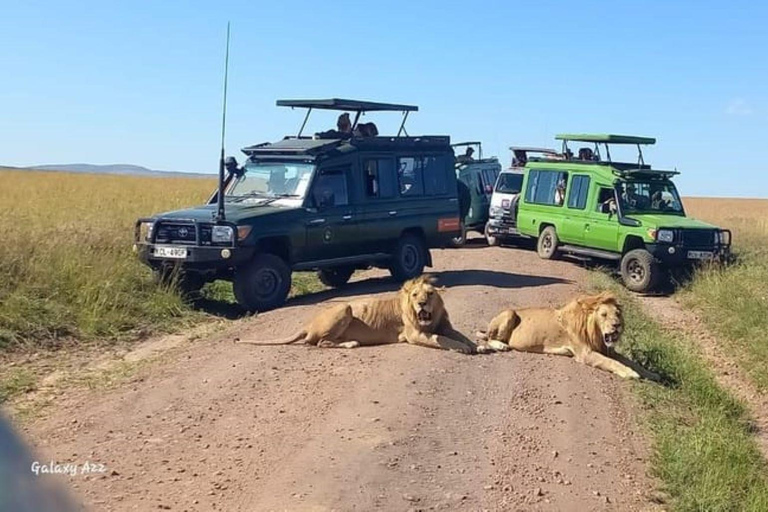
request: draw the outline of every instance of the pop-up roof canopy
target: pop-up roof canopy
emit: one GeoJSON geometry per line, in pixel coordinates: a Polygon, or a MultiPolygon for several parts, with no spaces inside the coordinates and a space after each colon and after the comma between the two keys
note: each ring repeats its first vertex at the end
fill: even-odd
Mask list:
{"type": "Polygon", "coordinates": [[[581,142],[594,143],[595,147],[595,153],[599,156],[599,144],[603,144],[605,148],[608,161],[611,162],[609,144],[630,145],[636,145],[638,150],[638,166],[645,166],[641,145],[652,145],[656,143],[656,138],[611,134],[558,134],[555,139],[563,141],[563,154],[570,155],[567,144],[569,141],[574,142],[581,142]]]}
{"type": "Polygon", "coordinates": [[[397,135],[406,132],[404,126],[409,113],[413,111],[418,111],[418,107],[411,105],[395,104],[334,98],[329,99],[301,100],[277,100],[277,106],[284,106],[294,108],[304,108],[308,109],[304,120],[298,134],[300,138],[310,114],[313,109],[344,111],[348,111],[357,113],[352,125],[353,130],[357,123],[362,113],[367,112],[382,111],[399,112],[403,112],[403,119],[397,135]]]}
{"type": "Polygon", "coordinates": [[[330,99],[306,100],[277,100],[277,106],[295,107],[302,108],[331,110],[361,112],[384,111],[396,111],[403,112],[418,111],[418,106],[395,104],[332,98],[330,99]]]}
{"type": "MultiPolygon", "coordinates": [[[[450,145],[455,148],[462,147],[473,147],[473,149],[476,147],[479,154],[478,156],[478,160],[483,161],[482,144],[480,141],[468,141],[464,142],[456,143],[450,145]]],[[[488,160],[494,160],[492,158],[488,160]]]]}
{"type": "Polygon", "coordinates": [[[555,136],[556,140],[583,142],[611,144],[652,145],[656,143],[656,138],[633,136],[610,134],[559,134],[555,136]]]}
{"type": "Polygon", "coordinates": [[[550,154],[557,154],[556,150],[548,148],[531,147],[523,146],[511,146],[509,149],[514,152],[517,151],[531,152],[535,153],[550,154]]]}

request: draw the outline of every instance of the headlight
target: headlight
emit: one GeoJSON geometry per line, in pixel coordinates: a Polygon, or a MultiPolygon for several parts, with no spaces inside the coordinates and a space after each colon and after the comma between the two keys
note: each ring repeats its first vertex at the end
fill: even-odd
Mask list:
{"type": "Polygon", "coordinates": [[[498,217],[502,216],[503,212],[502,208],[501,208],[497,206],[491,206],[489,212],[489,216],[492,217],[498,217]]]}
{"type": "Polygon", "coordinates": [[[657,233],[657,241],[662,242],[669,243],[673,242],[674,238],[674,231],[664,229],[660,229],[657,233]]]}
{"type": "Polygon", "coordinates": [[[232,227],[228,226],[214,226],[212,230],[211,241],[214,243],[218,243],[229,242],[233,241],[234,231],[232,227]]]}
{"type": "Polygon", "coordinates": [[[150,222],[142,222],[140,226],[140,240],[149,242],[151,240],[153,228],[154,223],[150,222]]]}
{"type": "Polygon", "coordinates": [[[730,236],[730,232],[728,231],[719,231],[715,233],[715,238],[716,244],[725,245],[730,245],[731,241],[730,236]]]}

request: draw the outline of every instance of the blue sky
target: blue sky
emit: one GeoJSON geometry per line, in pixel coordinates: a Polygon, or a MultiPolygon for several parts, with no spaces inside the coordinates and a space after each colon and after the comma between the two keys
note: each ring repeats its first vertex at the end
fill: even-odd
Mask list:
{"type": "MultiPolygon", "coordinates": [[[[452,2],[448,1],[330,2],[49,2],[0,0],[0,65],[5,72],[0,84],[0,164],[22,166],[47,163],[131,163],[162,170],[216,172],[219,148],[225,22],[232,20],[227,152],[240,156],[239,148],[252,143],[278,139],[297,130],[303,113],[274,106],[277,98],[344,97],[418,104],[421,110],[408,120],[409,133],[450,134],[454,140],[483,140],[485,153],[498,155],[506,167],[511,143],[553,146],[556,132],[611,132],[656,136],[659,143],[645,155],[655,166],[683,171],[678,185],[684,195],[768,197],[768,163],[757,155],[768,139],[768,4],[764,2],[653,1],[623,2],[452,2]]],[[[328,129],[335,125],[335,114],[317,112],[310,121],[309,131],[328,129]]],[[[396,129],[398,114],[367,115],[385,132],[396,129]]]]}

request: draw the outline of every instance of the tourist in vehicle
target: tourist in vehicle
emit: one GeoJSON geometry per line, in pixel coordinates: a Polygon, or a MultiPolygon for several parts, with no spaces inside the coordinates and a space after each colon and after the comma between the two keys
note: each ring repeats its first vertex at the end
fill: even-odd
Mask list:
{"type": "Polygon", "coordinates": [[[578,158],[581,160],[589,161],[593,161],[594,159],[594,155],[592,149],[585,147],[579,149],[578,158]]]}
{"type": "Polygon", "coordinates": [[[243,173],[243,169],[239,167],[236,159],[232,156],[228,156],[225,160],[224,165],[227,172],[235,176],[240,177],[243,173]]]}
{"type": "Polygon", "coordinates": [[[558,205],[562,205],[564,201],[565,197],[567,182],[567,176],[563,175],[558,181],[556,186],[555,195],[555,203],[558,205]]]}

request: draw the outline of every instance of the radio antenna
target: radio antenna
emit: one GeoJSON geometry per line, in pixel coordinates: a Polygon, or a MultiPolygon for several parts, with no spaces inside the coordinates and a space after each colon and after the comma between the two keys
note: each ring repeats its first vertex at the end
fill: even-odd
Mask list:
{"type": "Polygon", "coordinates": [[[221,149],[219,165],[219,178],[217,200],[217,220],[221,221],[225,220],[224,186],[225,177],[224,173],[225,169],[225,137],[226,121],[227,99],[228,66],[229,54],[230,32],[230,22],[228,22],[227,27],[225,65],[224,77],[223,98],[222,126],[221,133],[221,149]]]}

